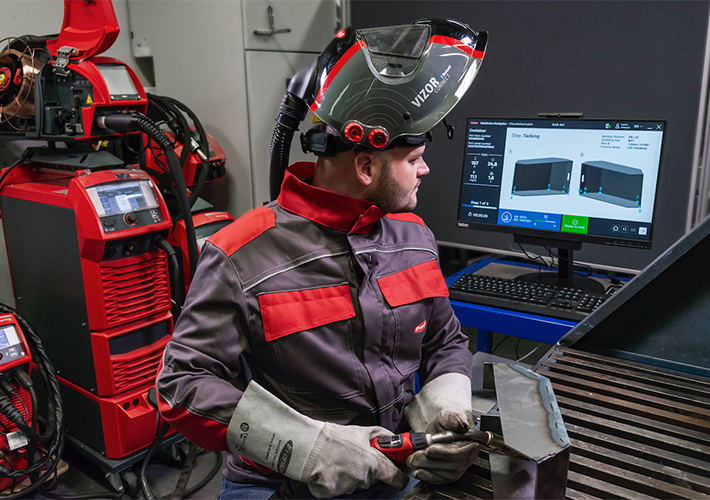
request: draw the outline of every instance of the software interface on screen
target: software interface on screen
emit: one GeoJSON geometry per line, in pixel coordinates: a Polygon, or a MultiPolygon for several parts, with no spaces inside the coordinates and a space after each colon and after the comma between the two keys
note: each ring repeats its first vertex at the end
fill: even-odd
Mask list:
{"type": "Polygon", "coordinates": [[[158,203],[148,180],[140,180],[138,181],[111,183],[87,188],[87,192],[99,216],[103,216],[118,213],[125,213],[137,210],[158,207],[158,203]]]}
{"type": "Polygon", "coordinates": [[[549,231],[549,238],[560,232],[586,237],[618,239],[641,243],[650,241],[652,220],[665,123],[661,121],[628,121],[531,119],[527,120],[468,118],[458,220],[459,227],[474,227],[478,224],[488,224],[491,229],[514,231],[518,228],[549,231]]]}

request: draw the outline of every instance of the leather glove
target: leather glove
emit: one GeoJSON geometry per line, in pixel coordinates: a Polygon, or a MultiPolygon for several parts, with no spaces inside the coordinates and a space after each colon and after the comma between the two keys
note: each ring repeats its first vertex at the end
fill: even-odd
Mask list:
{"type": "Polygon", "coordinates": [[[401,490],[408,483],[408,476],[383,454],[370,446],[369,440],[384,435],[393,435],[387,429],[380,427],[363,427],[320,422],[298,413],[252,380],[239,402],[230,422],[227,434],[227,441],[230,451],[291,478],[307,484],[312,494],[318,498],[323,498],[352,493],[357,488],[368,488],[379,480],[401,490]]]}
{"type": "MultiPolygon", "coordinates": [[[[436,378],[426,384],[412,402],[405,409],[405,415],[410,425],[415,432],[435,433],[447,430],[462,433],[468,430],[473,424],[471,412],[471,387],[470,380],[467,376],[451,373],[436,378]]],[[[407,458],[406,465],[414,470],[414,478],[437,484],[457,481],[477,459],[479,452],[479,444],[469,441],[458,441],[453,443],[435,444],[414,453],[407,458]]]]}
{"type": "MultiPolygon", "coordinates": [[[[457,441],[452,443],[434,444],[423,450],[419,450],[408,457],[406,465],[414,470],[414,478],[437,484],[447,483],[458,480],[475,462],[479,453],[479,444],[471,441],[457,441]]],[[[460,410],[444,410],[439,415],[427,428],[426,433],[434,433],[446,430],[463,433],[467,431],[472,425],[472,416],[460,410]]]]}

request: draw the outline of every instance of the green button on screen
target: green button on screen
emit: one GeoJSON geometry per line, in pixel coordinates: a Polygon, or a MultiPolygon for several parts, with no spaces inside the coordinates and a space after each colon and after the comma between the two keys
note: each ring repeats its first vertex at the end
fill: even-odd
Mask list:
{"type": "Polygon", "coordinates": [[[566,232],[578,233],[582,233],[586,234],[588,231],[588,224],[589,218],[587,217],[567,215],[563,215],[561,225],[561,231],[566,232]]]}

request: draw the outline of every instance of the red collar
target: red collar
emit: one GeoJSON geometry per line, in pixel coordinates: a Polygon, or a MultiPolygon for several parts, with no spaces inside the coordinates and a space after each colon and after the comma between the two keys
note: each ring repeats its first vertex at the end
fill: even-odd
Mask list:
{"type": "Polygon", "coordinates": [[[310,185],[302,180],[314,176],[315,162],[296,162],[286,170],[282,188],[277,200],[280,206],[290,211],[324,226],[334,229],[359,234],[368,234],[379,220],[387,214],[373,202],[344,196],[310,185]]]}

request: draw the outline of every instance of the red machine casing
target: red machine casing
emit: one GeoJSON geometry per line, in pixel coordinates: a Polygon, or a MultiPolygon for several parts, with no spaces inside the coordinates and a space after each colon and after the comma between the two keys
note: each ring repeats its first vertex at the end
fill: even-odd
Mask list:
{"type": "Polygon", "coordinates": [[[75,216],[81,264],[81,269],[86,298],[89,327],[92,331],[100,331],[115,327],[169,310],[171,305],[169,279],[165,254],[157,249],[144,254],[130,256],[116,261],[102,260],[112,241],[129,239],[150,233],[158,233],[167,238],[172,226],[168,210],[162,196],[158,196],[162,221],[150,225],[124,229],[120,231],[106,232],[85,188],[118,180],[116,174],[125,175],[130,179],[152,181],[148,174],[140,170],[109,170],[92,173],[81,171],[74,173],[54,172],[43,173],[32,170],[29,166],[12,170],[0,192],[3,196],[65,208],[73,211],[75,216]]]}
{"type": "MultiPolygon", "coordinates": [[[[149,391],[154,387],[154,383],[133,389],[111,397],[100,397],[58,376],[61,387],[65,407],[74,406],[65,410],[70,413],[78,408],[92,419],[100,422],[101,435],[82,434],[82,430],[76,429],[72,422],[81,422],[76,418],[69,418],[67,424],[67,433],[74,435],[81,435],[83,442],[112,460],[122,458],[150,445],[155,438],[159,421],[158,411],[148,400],[149,391]]],[[[167,435],[176,433],[172,428],[167,435]]]]}
{"type": "MultiPolygon", "coordinates": [[[[148,106],[147,97],[141,81],[133,70],[120,60],[107,57],[96,57],[111,47],[117,38],[120,31],[111,0],[94,0],[90,2],[83,2],[72,0],[65,0],[63,25],[58,38],[47,42],[47,46],[52,56],[57,57],[62,47],[71,47],[76,50],[69,55],[66,69],[77,73],[89,82],[91,90],[84,94],[80,91],[89,87],[83,85],[74,89],[75,95],[81,96],[82,110],[83,136],[75,138],[84,140],[107,136],[105,131],[93,123],[99,109],[103,115],[124,110],[134,110],[145,114],[148,106]],[[108,89],[108,85],[96,64],[114,64],[125,68],[138,94],[138,98],[126,98],[112,99],[108,89]]],[[[52,61],[53,65],[57,66],[57,61],[52,61]]]]}
{"type": "Polygon", "coordinates": [[[158,414],[154,407],[119,409],[114,407],[135,394],[144,394],[153,386],[164,348],[172,334],[173,326],[167,257],[153,242],[156,237],[167,238],[172,225],[166,204],[146,171],[125,169],[75,172],[39,171],[26,164],[13,169],[0,190],[0,204],[13,288],[18,311],[32,323],[67,388],[63,397],[72,401],[72,408],[67,410],[67,429],[73,437],[89,446],[110,449],[114,459],[152,442],[158,414]],[[126,189],[133,184],[150,190],[156,203],[127,213],[99,213],[96,204],[98,195],[89,192],[101,189],[126,189]],[[135,225],[129,224],[128,215],[135,215],[135,225]],[[96,428],[103,433],[96,437],[96,428]]]}
{"type": "MultiPolygon", "coordinates": [[[[227,212],[223,211],[210,211],[198,213],[193,215],[193,222],[197,238],[198,247],[198,251],[200,251],[206,239],[220,229],[230,224],[235,220],[233,216],[227,212]]],[[[181,253],[183,270],[189,269],[187,242],[187,234],[184,220],[180,220],[176,224],[168,240],[171,245],[181,253]]],[[[186,293],[189,288],[191,281],[190,273],[184,273],[185,289],[186,293]]]]}
{"type": "MultiPolygon", "coordinates": [[[[23,367],[29,376],[31,367],[31,355],[25,338],[18,322],[13,314],[0,314],[0,330],[8,341],[8,337],[5,333],[8,327],[12,328],[17,335],[19,343],[14,345],[8,345],[0,350],[4,354],[0,358],[0,375],[16,367],[23,367]],[[8,355],[7,350],[12,350],[8,355]]],[[[10,432],[17,430],[17,426],[6,417],[0,414],[0,427],[4,428],[0,438],[0,464],[13,470],[18,469],[26,469],[28,464],[24,456],[27,450],[23,447],[15,450],[10,449],[6,435],[10,432]]],[[[24,417],[25,421],[30,421],[34,410],[29,392],[13,380],[8,380],[21,400],[22,404],[13,397],[13,402],[16,409],[21,412],[24,417]]],[[[1,491],[22,479],[0,478],[0,491],[1,491]]]]}
{"type": "MultiPolygon", "coordinates": [[[[209,171],[205,182],[209,182],[220,179],[224,176],[225,171],[224,167],[226,160],[226,156],[222,148],[210,134],[206,134],[209,144],[209,151],[204,153],[208,154],[209,171]]],[[[146,168],[167,174],[169,173],[169,168],[163,152],[157,144],[153,143],[151,147],[147,148],[145,154],[146,168]]],[[[189,188],[196,186],[199,175],[198,168],[201,168],[201,160],[197,155],[190,153],[182,169],[186,185],[189,188]]],[[[175,134],[169,130],[164,133],[175,143],[174,151],[178,157],[181,157],[184,146],[180,143],[175,141],[175,134]]],[[[145,135],[143,138],[144,144],[149,139],[145,135]]]]}

